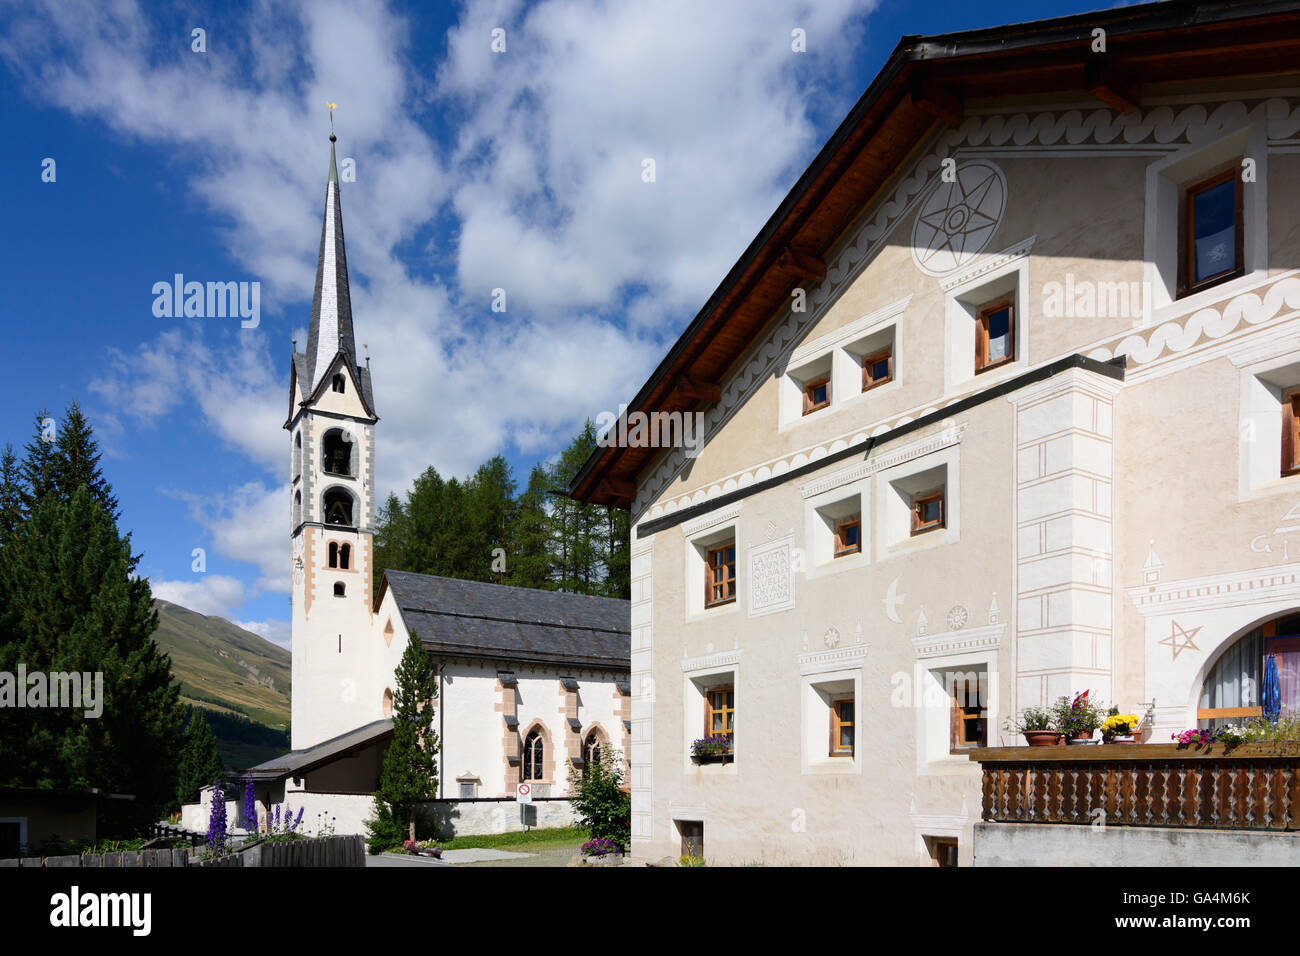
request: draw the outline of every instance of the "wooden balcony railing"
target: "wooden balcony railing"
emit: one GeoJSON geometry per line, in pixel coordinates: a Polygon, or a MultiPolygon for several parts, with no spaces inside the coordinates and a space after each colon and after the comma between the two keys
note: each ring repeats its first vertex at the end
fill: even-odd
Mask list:
{"type": "Polygon", "coordinates": [[[980,748],[969,753],[982,767],[982,820],[1038,824],[1076,824],[1268,830],[1300,830],[1300,742],[1262,742],[1227,748],[1218,743],[1197,749],[1173,744],[1052,747],[980,748]]]}

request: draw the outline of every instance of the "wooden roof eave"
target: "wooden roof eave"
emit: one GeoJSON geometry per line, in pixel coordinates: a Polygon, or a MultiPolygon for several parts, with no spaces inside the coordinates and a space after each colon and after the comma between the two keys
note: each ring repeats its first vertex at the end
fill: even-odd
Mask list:
{"type": "MultiPolygon", "coordinates": [[[[628,406],[629,411],[689,411],[699,402],[675,394],[674,383],[683,375],[720,384],[758,331],[775,317],[782,301],[800,281],[782,273],[778,262],[786,249],[793,247],[815,259],[826,253],[863,210],[873,205],[896,173],[894,168],[859,182],[854,210],[835,216],[835,196],[844,194],[862,151],[895,135],[909,138],[904,154],[915,148],[951,108],[951,104],[988,97],[1075,93],[1120,110],[1136,101],[1135,89],[1143,83],[1296,71],[1300,31],[1279,27],[1300,25],[1300,13],[1294,0],[1239,4],[1221,3],[1145,6],[934,37],[904,37],[874,81],[628,406]],[[1107,75],[1089,69],[1091,31],[1100,25],[1108,30],[1107,75]],[[764,319],[736,322],[736,313],[745,306],[764,319]],[[917,124],[917,112],[929,114],[923,130],[917,124]],[[1249,68],[1242,69],[1241,52],[1250,53],[1249,68]]],[[[569,495],[580,500],[630,509],[634,494],[614,490],[630,487],[660,449],[598,447],[569,485],[569,495]]]]}

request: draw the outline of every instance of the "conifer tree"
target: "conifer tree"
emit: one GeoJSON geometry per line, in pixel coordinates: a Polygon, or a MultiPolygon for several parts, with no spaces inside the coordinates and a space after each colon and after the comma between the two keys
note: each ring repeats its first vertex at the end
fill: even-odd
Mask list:
{"type": "Polygon", "coordinates": [[[440,744],[433,726],[433,704],[437,695],[437,684],[429,657],[417,635],[412,632],[396,672],[396,686],[393,703],[393,737],[384,757],[380,782],[379,796],[391,809],[394,816],[407,824],[410,840],[415,840],[415,820],[419,802],[435,798],[437,791],[437,756],[440,744]]]}
{"type": "Polygon", "coordinates": [[[89,423],[82,413],[78,404],[74,399],[66,410],[57,432],[57,452],[54,464],[54,491],[66,500],[70,498],[77,488],[84,486],[116,522],[119,517],[116,499],[99,466],[100,454],[89,423]]]}
{"type": "Polygon", "coordinates": [[[0,455],[0,549],[15,532],[23,517],[23,489],[21,481],[21,470],[15,453],[11,444],[6,443],[0,455]]]}
{"type": "Polygon", "coordinates": [[[199,790],[221,776],[223,767],[216,739],[206,718],[205,710],[201,707],[193,706],[188,709],[188,721],[178,763],[177,801],[182,804],[196,802],[199,798],[199,790]]]}
{"type": "Polygon", "coordinates": [[[32,439],[24,448],[24,459],[21,467],[22,477],[22,501],[24,512],[30,515],[38,502],[55,489],[57,483],[58,463],[57,428],[47,409],[43,407],[35,416],[34,434],[32,439]]]}
{"type": "MultiPolygon", "coordinates": [[[[101,713],[96,717],[72,707],[0,708],[0,784],[47,787],[91,787],[135,796],[122,820],[109,823],[128,829],[153,820],[175,801],[180,713],[169,661],[151,640],[158,623],[148,582],[133,575],[137,559],[130,553],[130,535],[120,535],[115,523],[116,500],[98,467],[99,455],[89,425],[74,404],[65,416],[62,437],[47,428],[48,412],[37,414],[36,433],[19,468],[22,518],[4,541],[4,559],[0,564],[0,670],[15,671],[20,662],[33,671],[102,675],[101,713]]],[[[0,459],[0,502],[15,482],[5,480],[4,462],[0,459]]],[[[95,685],[92,675],[82,697],[95,685]]]]}
{"type": "Polygon", "coordinates": [[[554,561],[551,549],[551,519],[547,492],[551,481],[542,465],[535,465],[530,474],[527,488],[520,497],[515,512],[515,521],[512,533],[508,582],[513,585],[532,588],[553,588],[554,561]]]}

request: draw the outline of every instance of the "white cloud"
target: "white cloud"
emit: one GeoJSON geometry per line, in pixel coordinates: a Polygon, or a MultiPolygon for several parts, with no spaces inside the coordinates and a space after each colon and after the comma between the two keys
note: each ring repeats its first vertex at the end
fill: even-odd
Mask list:
{"type": "Polygon", "coordinates": [[[240,627],[258,635],[269,641],[286,649],[291,649],[291,622],[287,620],[268,619],[264,621],[246,621],[234,622],[240,627]]]}
{"type": "MultiPolygon", "coordinates": [[[[211,430],[278,481],[287,456],[288,344],[267,332],[292,301],[292,329],[305,325],[319,240],[326,165],[324,102],[337,101],[340,154],[357,160],[357,182],[343,184],[343,204],[358,344],[370,344],[379,424],[378,496],[404,488],[431,461],[444,473],[464,474],[508,443],[540,455],[569,440],[582,420],[629,400],[687,318],[697,309],[772,211],[817,144],[807,104],[832,114],[843,110],[827,89],[854,56],[859,20],[874,0],[625,4],[580,0],[466,3],[440,67],[408,49],[406,22],[377,2],[256,3],[250,14],[210,25],[207,55],[179,46],[131,2],[74,4],[52,1],[15,12],[0,33],[0,55],[33,98],[105,124],[125,138],[161,147],[192,167],[190,187],[209,206],[232,259],[250,275],[192,276],[200,280],[254,279],[263,282],[263,327],[246,331],[230,320],[167,328],[113,359],[91,387],[110,426],[126,430],[182,419],[184,428],[211,430]],[[454,245],[427,248],[448,209],[454,216],[454,245]],[[429,130],[434,116],[456,125],[449,152],[429,130]],[[507,27],[508,53],[490,53],[490,30],[507,27]],[[490,289],[507,289],[508,312],[489,311],[490,289]],[[809,53],[792,53],[789,34],[805,29],[809,53]],[[644,157],[656,159],[656,183],[640,181],[644,157]]],[[[192,502],[220,555],[258,567],[255,590],[288,591],[287,492],[254,479],[221,498],[192,502]]],[[[180,270],[164,258],[157,263],[158,281],[180,270]]]]}
{"type": "Polygon", "coordinates": [[[188,581],[150,579],[150,587],[155,598],[168,601],[201,614],[228,617],[232,610],[243,604],[245,594],[244,586],[238,579],[223,575],[205,574],[188,581]]]}
{"type": "Polygon", "coordinates": [[[268,487],[259,482],[249,482],[219,496],[199,496],[183,493],[172,493],[189,503],[191,516],[205,528],[211,537],[213,549],[220,558],[254,565],[260,573],[253,587],[253,595],[264,592],[289,594],[291,590],[291,573],[289,537],[289,489],[287,484],[277,487],[268,487]]]}

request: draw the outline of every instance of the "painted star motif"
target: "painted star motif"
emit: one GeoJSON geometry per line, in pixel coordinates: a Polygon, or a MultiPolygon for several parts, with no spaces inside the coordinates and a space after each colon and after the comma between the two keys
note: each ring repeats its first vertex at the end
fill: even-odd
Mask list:
{"type": "Polygon", "coordinates": [[[1172,659],[1176,660],[1180,652],[1184,650],[1200,650],[1194,643],[1193,638],[1203,628],[1199,625],[1189,631],[1175,622],[1171,622],[1171,634],[1158,642],[1161,644],[1170,646],[1172,650],[1172,659]]]}
{"type": "Polygon", "coordinates": [[[913,233],[918,247],[918,263],[933,271],[948,271],[959,266],[982,249],[998,225],[1003,203],[1003,187],[1000,177],[990,168],[980,165],[964,166],[952,183],[942,184],[930,198],[919,215],[913,233]]]}

